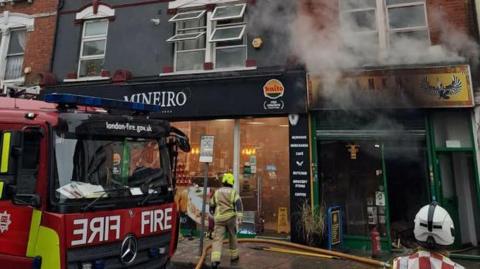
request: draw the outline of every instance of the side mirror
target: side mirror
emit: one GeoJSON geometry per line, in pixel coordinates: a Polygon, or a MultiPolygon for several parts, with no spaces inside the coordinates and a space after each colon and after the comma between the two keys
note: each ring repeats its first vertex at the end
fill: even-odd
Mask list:
{"type": "Polygon", "coordinates": [[[31,206],[36,208],[40,207],[41,203],[40,196],[37,194],[18,194],[14,196],[13,203],[17,205],[24,205],[31,206]]]}
{"type": "Polygon", "coordinates": [[[191,149],[187,135],[180,130],[174,127],[171,127],[171,131],[175,137],[175,143],[181,150],[185,152],[189,152],[191,149]]]}

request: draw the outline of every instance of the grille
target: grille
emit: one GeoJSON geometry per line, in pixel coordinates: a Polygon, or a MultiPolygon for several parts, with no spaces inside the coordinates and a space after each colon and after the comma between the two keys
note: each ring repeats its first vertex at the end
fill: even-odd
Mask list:
{"type": "Polygon", "coordinates": [[[80,265],[83,262],[92,262],[98,260],[103,260],[105,264],[105,269],[127,268],[138,269],[143,268],[147,269],[154,268],[161,268],[168,259],[169,243],[171,239],[171,233],[162,235],[147,237],[138,239],[138,249],[137,256],[133,262],[127,266],[121,263],[119,256],[120,256],[120,250],[122,242],[79,248],[69,249],[67,252],[67,269],[76,269],[81,268],[80,265]],[[149,252],[149,248],[159,248],[162,247],[166,247],[166,253],[154,258],[150,257],[149,252]]]}

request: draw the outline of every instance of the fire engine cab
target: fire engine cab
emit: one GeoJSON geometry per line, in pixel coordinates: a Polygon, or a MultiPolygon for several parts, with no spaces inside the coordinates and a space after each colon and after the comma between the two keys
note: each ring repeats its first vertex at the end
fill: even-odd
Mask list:
{"type": "Polygon", "coordinates": [[[189,151],[190,147],[186,135],[161,119],[157,106],[68,94],[49,94],[41,101],[10,98],[0,98],[0,268],[77,269],[126,268],[165,268],[176,248],[178,236],[179,217],[174,203],[176,154],[178,150],[189,151]]]}

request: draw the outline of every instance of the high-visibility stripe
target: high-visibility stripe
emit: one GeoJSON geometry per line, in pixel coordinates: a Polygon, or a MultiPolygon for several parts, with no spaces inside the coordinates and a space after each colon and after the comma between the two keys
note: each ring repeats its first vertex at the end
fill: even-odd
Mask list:
{"type": "Polygon", "coordinates": [[[0,181],[0,199],[2,199],[3,193],[4,182],[2,181],[0,181]]]}
{"type": "Polygon", "coordinates": [[[211,255],[211,261],[214,262],[219,262],[221,259],[221,252],[217,251],[213,251],[211,255]]]}
{"type": "Polygon", "coordinates": [[[37,244],[38,233],[40,226],[42,211],[34,209],[32,213],[31,223],[30,228],[28,242],[26,256],[29,257],[34,257],[36,242],[37,244]]]}
{"type": "Polygon", "coordinates": [[[10,149],[11,133],[7,132],[3,134],[3,143],[1,157],[0,171],[1,173],[5,173],[8,171],[9,161],[10,149]]]}

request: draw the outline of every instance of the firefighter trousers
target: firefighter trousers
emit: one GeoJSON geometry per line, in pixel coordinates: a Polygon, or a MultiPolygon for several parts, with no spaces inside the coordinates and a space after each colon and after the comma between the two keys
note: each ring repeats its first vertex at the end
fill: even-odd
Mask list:
{"type": "Polygon", "coordinates": [[[231,260],[235,260],[238,259],[239,255],[237,243],[237,238],[236,231],[237,233],[236,221],[236,217],[233,217],[228,220],[221,222],[215,222],[214,231],[214,240],[212,248],[211,259],[212,263],[216,262],[220,262],[222,253],[222,248],[225,232],[227,232],[229,239],[229,248],[230,252],[231,260]]]}

